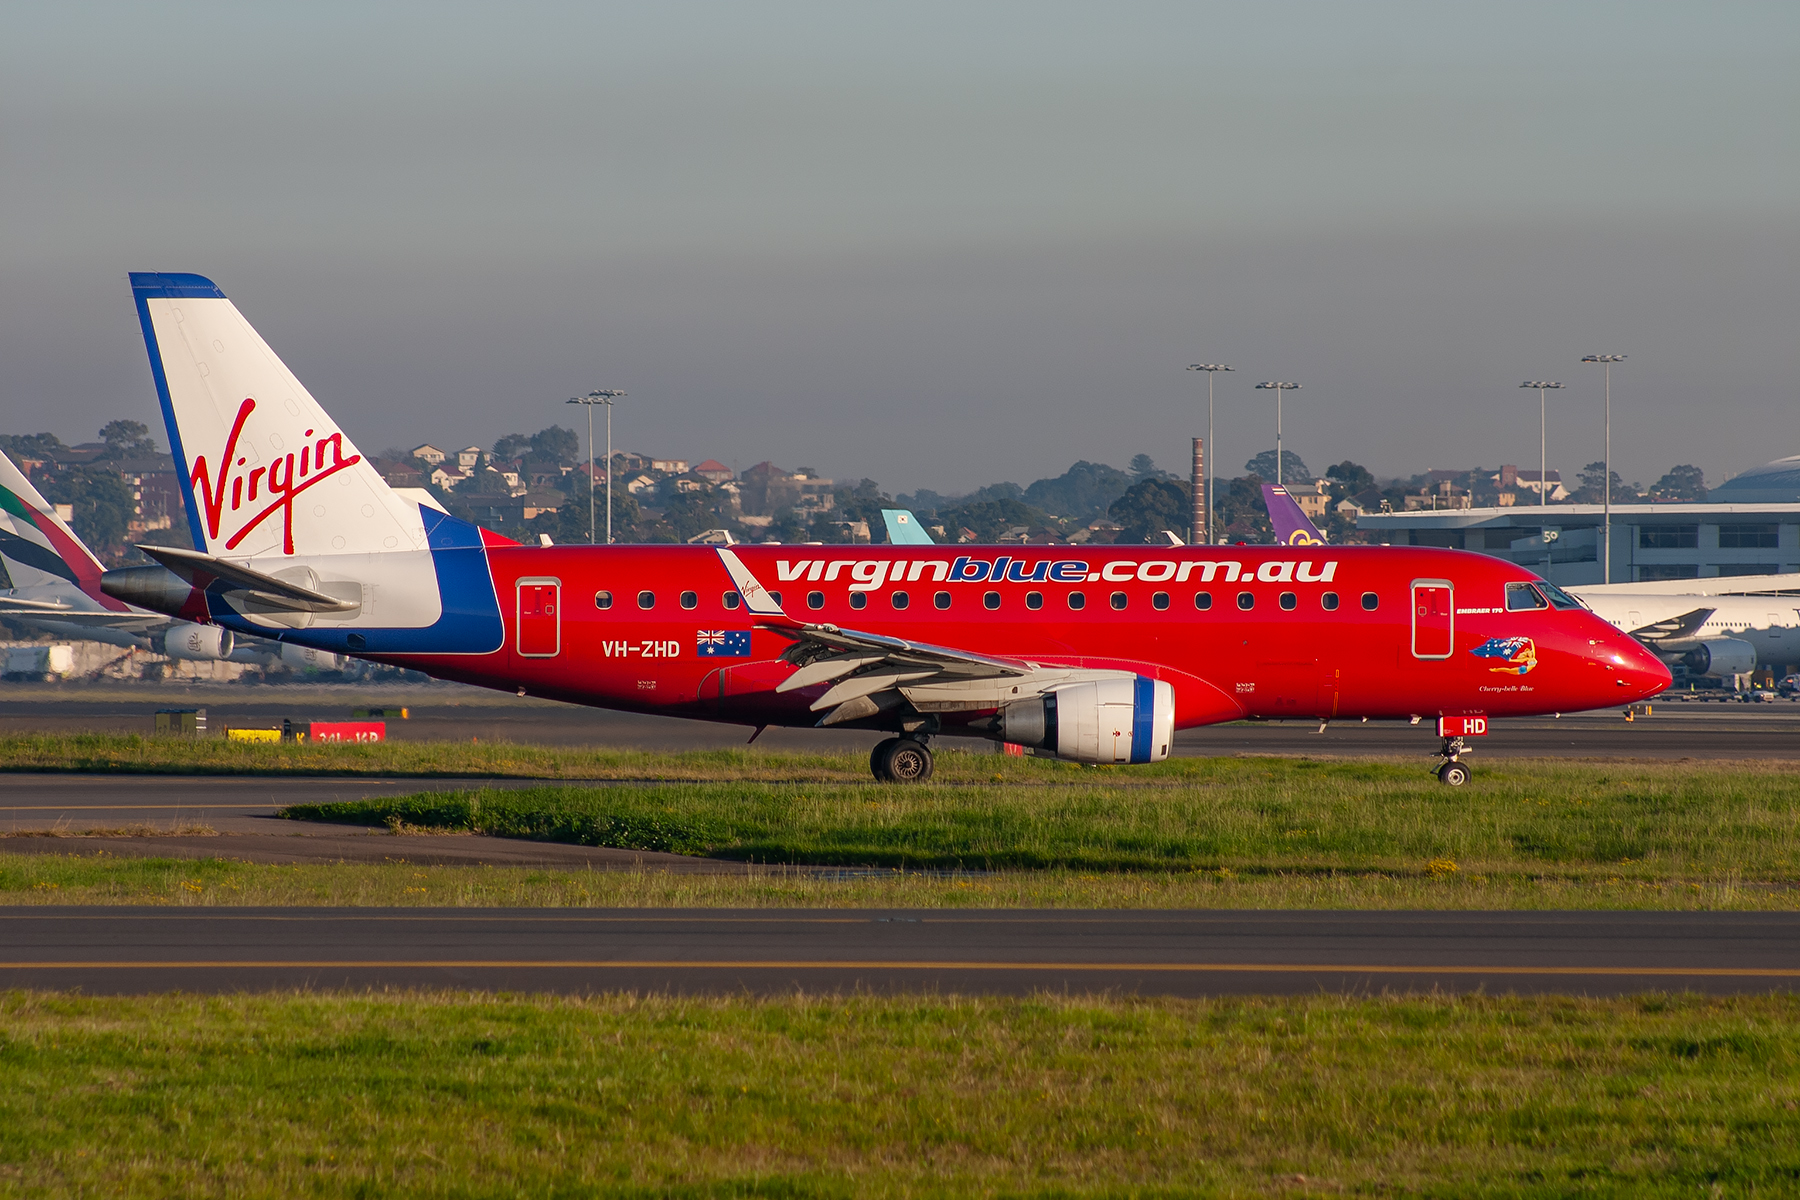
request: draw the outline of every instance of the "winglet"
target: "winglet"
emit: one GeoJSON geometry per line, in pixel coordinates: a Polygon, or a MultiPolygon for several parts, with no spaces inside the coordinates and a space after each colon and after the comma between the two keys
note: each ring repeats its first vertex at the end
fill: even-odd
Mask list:
{"type": "Polygon", "coordinates": [[[897,545],[931,545],[935,544],[916,516],[910,510],[882,509],[882,514],[885,524],[889,543],[897,545]]]}
{"type": "Polygon", "coordinates": [[[736,589],[742,597],[748,611],[752,616],[788,619],[782,608],[733,551],[724,547],[716,547],[716,553],[730,576],[736,589]]]}

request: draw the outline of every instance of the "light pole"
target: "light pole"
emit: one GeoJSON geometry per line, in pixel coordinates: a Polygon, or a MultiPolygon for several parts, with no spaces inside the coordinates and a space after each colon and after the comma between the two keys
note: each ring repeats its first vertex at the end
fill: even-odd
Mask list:
{"type": "Polygon", "coordinates": [[[607,407],[606,428],[609,467],[606,494],[606,514],[607,544],[613,543],[611,473],[612,457],[612,408],[616,399],[625,397],[627,393],[617,390],[595,390],[584,396],[569,399],[567,403],[584,405],[587,412],[588,437],[590,453],[590,545],[595,544],[595,513],[593,490],[597,484],[594,451],[592,408],[598,404],[603,404],[607,407]]]}
{"type": "Polygon", "coordinates": [[[1561,389],[1565,386],[1561,382],[1541,381],[1528,381],[1521,384],[1520,388],[1535,389],[1540,391],[1540,476],[1539,480],[1540,508],[1547,508],[1547,474],[1545,400],[1545,391],[1561,389]]]}
{"type": "Polygon", "coordinates": [[[1213,490],[1212,485],[1213,463],[1217,454],[1213,439],[1214,392],[1214,375],[1221,371],[1234,371],[1230,366],[1222,364],[1191,364],[1187,370],[1207,372],[1209,402],[1207,436],[1203,466],[1205,473],[1204,486],[1206,527],[1204,536],[1207,544],[1213,543],[1213,490]]]}
{"type": "Polygon", "coordinates": [[[1610,370],[1612,364],[1623,361],[1626,355],[1584,355],[1582,362],[1604,364],[1606,373],[1605,444],[1603,499],[1605,554],[1603,561],[1603,583],[1610,583],[1611,530],[1610,525],[1610,370]]]}
{"type": "Polygon", "coordinates": [[[1274,482],[1279,485],[1285,485],[1282,454],[1282,396],[1285,390],[1298,390],[1302,385],[1290,382],[1269,381],[1255,385],[1258,390],[1275,390],[1277,399],[1277,477],[1274,482]]]}

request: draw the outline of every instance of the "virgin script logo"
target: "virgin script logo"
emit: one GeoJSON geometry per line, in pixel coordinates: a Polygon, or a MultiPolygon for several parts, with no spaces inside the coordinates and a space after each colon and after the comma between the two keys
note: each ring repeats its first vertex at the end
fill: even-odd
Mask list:
{"type": "MultiPolygon", "coordinates": [[[[226,539],[225,549],[235,549],[251,531],[277,512],[282,513],[284,554],[295,554],[292,529],[293,501],[300,493],[336,473],[362,461],[361,455],[342,456],[342,434],[337,431],[312,443],[303,443],[298,457],[291,451],[266,467],[258,466],[243,474],[247,459],[236,454],[245,423],[257,405],[253,398],[243,400],[218,463],[216,491],[212,471],[204,454],[195,458],[189,483],[196,491],[203,510],[209,539],[218,539],[229,490],[229,510],[235,520],[240,510],[252,510],[226,539]]],[[[315,430],[307,429],[304,436],[312,439],[315,430]]]]}

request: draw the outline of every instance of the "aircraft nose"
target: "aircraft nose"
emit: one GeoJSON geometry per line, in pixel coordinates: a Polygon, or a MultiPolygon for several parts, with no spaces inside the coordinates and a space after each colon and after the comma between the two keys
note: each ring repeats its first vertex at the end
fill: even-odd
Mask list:
{"type": "Polygon", "coordinates": [[[1672,685],[1672,673],[1658,658],[1634,640],[1627,639],[1611,656],[1616,690],[1626,702],[1645,699],[1659,694],[1672,685]]]}

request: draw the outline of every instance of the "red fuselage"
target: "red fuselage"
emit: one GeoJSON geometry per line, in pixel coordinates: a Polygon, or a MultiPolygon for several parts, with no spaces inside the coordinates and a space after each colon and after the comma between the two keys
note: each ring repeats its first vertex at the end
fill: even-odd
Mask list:
{"type": "MultiPolygon", "coordinates": [[[[1247,718],[1402,718],[1473,714],[1520,716],[1626,704],[1657,693],[1671,682],[1667,669],[1634,640],[1583,609],[1507,610],[1506,584],[1537,578],[1495,558],[1448,550],[1372,547],[1031,547],[756,545],[733,549],[792,619],[1050,666],[1124,670],[1172,684],[1179,728],[1247,718]]],[[[754,725],[815,725],[820,715],[808,707],[826,685],[777,694],[774,688],[795,669],[779,656],[794,643],[750,618],[714,550],[695,546],[534,547],[489,545],[489,562],[506,629],[505,647],[483,654],[379,656],[441,677],[600,707],[754,725]]],[[[992,715],[991,710],[944,715],[944,734],[992,715]]]]}

